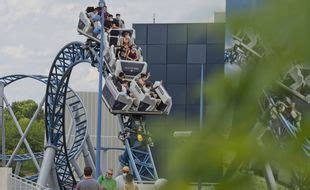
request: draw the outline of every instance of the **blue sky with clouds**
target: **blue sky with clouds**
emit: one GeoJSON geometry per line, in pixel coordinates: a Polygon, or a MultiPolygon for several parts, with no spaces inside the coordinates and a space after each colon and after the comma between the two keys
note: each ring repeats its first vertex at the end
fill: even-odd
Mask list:
{"type": "MultiPolygon", "coordinates": [[[[91,0],[0,0],[0,77],[12,74],[40,74],[47,75],[53,60],[58,51],[66,44],[72,41],[84,41],[85,38],[77,34],[76,29],[79,12],[89,5],[96,5],[98,1],[91,0]]],[[[156,21],[160,23],[205,22],[212,22],[214,11],[225,11],[225,0],[154,0],[107,0],[106,2],[109,8],[109,12],[113,14],[117,13],[121,13],[123,18],[126,22],[127,27],[131,27],[131,23],[148,23],[152,22],[154,12],[156,15],[156,21]]],[[[11,101],[29,98],[39,101],[45,90],[44,86],[36,82],[29,80],[24,80],[6,88],[5,92],[11,101]]],[[[98,72],[85,64],[75,69],[71,79],[70,84],[75,90],[90,91],[97,91],[97,86],[98,72]]]]}

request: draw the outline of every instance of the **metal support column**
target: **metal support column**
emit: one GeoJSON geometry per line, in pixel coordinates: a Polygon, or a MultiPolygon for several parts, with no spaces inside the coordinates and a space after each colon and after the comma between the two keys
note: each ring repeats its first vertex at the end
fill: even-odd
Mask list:
{"type": "Polygon", "coordinates": [[[74,158],[70,160],[70,162],[72,165],[74,169],[74,170],[79,178],[81,180],[82,180],[84,175],[79,166],[76,160],[76,158],[75,160],[74,158]]]}
{"type": "Polygon", "coordinates": [[[22,161],[18,161],[16,164],[16,165],[14,173],[15,175],[19,175],[21,167],[22,167],[22,161]]]}
{"type": "MultiPolygon", "coordinates": [[[[3,103],[4,91],[4,85],[1,81],[0,83],[0,125],[2,137],[1,138],[2,155],[5,155],[5,147],[6,149],[5,142],[5,133],[4,116],[4,108],[3,103]]],[[[3,166],[5,166],[6,163],[4,158],[3,156],[2,165],[3,166]]]]}
{"type": "Polygon", "coordinates": [[[56,153],[57,147],[56,147],[52,145],[48,145],[45,150],[44,153],[44,158],[42,162],[41,172],[39,174],[38,180],[37,182],[39,185],[46,186],[49,178],[51,176],[52,172],[52,168],[54,164],[54,161],[56,153]]]}
{"type": "MultiPolygon", "coordinates": [[[[200,126],[200,130],[202,130],[203,126],[203,121],[204,105],[204,95],[203,91],[204,87],[203,89],[204,83],[204,66],[205,65],[201,64],[201,74],[200,78],[201,76],[200,93],[200,124],[199,122],[200,126]]],[[[201,179],[198,179],[198,190],[201,190],[202,188],[201,179]]]]}
{"type": "Polygon", "coordinates": [[[101,25],[100,44],[100,51],[99,70],[99,80],[98,99],[98,112],[97,129],[96,154],[96,178],[98,178],[99,177],[101,173],[100,174],[101,169],[100,164],[100,154],[101,142],[102,120],[101,116],[102,118],[102,88],[103,62],[104,38],[104,4],[105,4],[104,0],[100,0],[99,5],[101,8],[101,25]]]}
{"type": "Polygon", "coordinates": [[[37,108],[26,129],[24,132],[24,133],[20,139],[12,154],[12,155],[7,164],[6,167],[9,167],[10,166],[12,162],[14,157],[17,153],[24,140],[25,140],[27,135],[31,128],[33,123],[37,117],[38,113],[39,114],[42,107],[45,101],[45,97],[44,96],[37,108]]]}
{"type": "Polygon", "coordinates": [[[203,89],[204,83],[204,66],[205,65],[201,64],[201,77],[200,75],[201,79],[200,92],[200,130],[202,130],[203,126],[203,121],[204,105],[204,92],[203,94],[204,88],[203,89]]]}
{"type": "Polygon", "coordinates": [[[91,167],[93,170],[94,172],[95,168],[94,162],[91,156],[89,151],[88,151],[86,143],[85,145],[84,143],[82,151],[84,159],[85,166],[91,167]]]}
{"type": "Polygon", "coordinates": [[[96,156],[95,150],[92,143],[89,135],[87,135],[86,141],[88,149],[88,150],[93,161],[95,162],[96,156]]]}
{"type": "MultiPolygon", "coordinates": [[[[11,115],[21,137],[23,137],[23,135],[24,135],[21,127],[17,120],[17,119],[13,111],[11,106],[5,96],[3,98],[10,114],[11,115]]],[[[34,166],[35,164],[37,170],[40,171],[40,167],[38,163],[30,146],[26,138],[24,138],[23,141],[27,149],[31,156],[34,163],[34,166]]]]}
{"type": "Polygon", "coordinates": [[[269,163],[266,163],[265,166],[265,177],[267,185],[269,190],[277,190],[277,184],[274,177],[273,172],[269,163]]]}

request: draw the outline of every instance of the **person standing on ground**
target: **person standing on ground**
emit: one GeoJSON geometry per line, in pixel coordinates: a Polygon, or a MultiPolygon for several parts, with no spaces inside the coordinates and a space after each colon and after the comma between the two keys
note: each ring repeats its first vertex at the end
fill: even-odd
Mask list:
{"type": "Polygon", "coordinates": [[[119,190],[123,190],[123,189],[125,185],[125,178],[130,171],[128,166],[124,166],[121,171],[122,171],[122,174],[116,177],[115,180],[117,184],[117,189],[119,190]]]}
{"type": "Polygon", "coordinates": [[[125,178],[125,185],[123,189],[121,190],[139,190],[138,186],[135,184],[134,185],[134,180],[133,180],[134,178],[132,174],[127,174],[125,178]]]}
{"type": "Polygon", "coordinates": [[[116,182],[113,178],[113,171],[114,170],[110,169],[106,172],[106,175],[104,176],[99,176],[98,181],[99,184],[101,188],[103,188],[105,190],[116,190],[116,182]]]}
{"type": "Polygon", "coordinates": [[[99,190],[99,185],[96,180],[92,178],[92,169],[89,167],[85,167],[84,170],[84,179],[77,184],[76,189],[79,190],[99,190]]]}

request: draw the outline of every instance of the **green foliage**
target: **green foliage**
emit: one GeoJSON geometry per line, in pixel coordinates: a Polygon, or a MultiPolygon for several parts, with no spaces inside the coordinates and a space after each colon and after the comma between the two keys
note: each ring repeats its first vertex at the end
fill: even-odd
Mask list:
{"type": "MultiPolygon", "coordinates": [[[[298,62],[305,63],[309,53],[309,41],[306,36],[309,32],[309,8],[310,2],[305,0],[295,1],[289,0],[269,2],[265,8],[247,15],[236,15],[232,25],[233,31],[250,27],[259,34],[268,51],[262,59],[252,58],[240,76],[229,78],[217,73],[206,85],[206,94],[208,101],[206,124],[202,131],[195,133],[181,142],[171,141],[171,131],[163,134],[162,131],[180,125],[177,121],[171,121],[165,124],[160,124],[160,131],[154,133],[154,137],[159,136],[159,142],[166,142],[172,151],[167,159],[166,172],[170,183],[166,189],[188,189],[188,183],[200,181],[205,182],[218,182],[216,189],[257,189],[257,179],[253,180],[253,175],[246,170],[248,165],[253,165],[263,169],[266,163],[277,166],[279,170],[292,174],[292,171],[296,171],[306,177],[310,177],[310,161],[303,152],[302,147],[306,137],[310,137],[310,123],[308,113],[303,113],[302,129],[296,138],[292,138],[280,144],[276,141],[265,123],[261,118],[262,111],[258,103],[263,91],[271,86],[275,86],[276,82],[292,63],[298,62]]],[[[308,188],[309,183],[304,180],[304,186],[300,185],[300,189],[308,188]]],[[[191,124],[194,129],[195,124],[191,124]]]]}
{"type": "MultiPolygon", "coordinates": [[[[41,109],[38,115],[32,124],[32,126],[27,136],[27,140],[33,152],[42,152],[44,147],[45,124],[44,117],[44,113],[42,109],[41,109]]],[[[24,132],[28,125],[36,110],[38,106],[37,103],[32,100],[24,100],[26,101],[12,102],[12,109],[14,113],[19,124],[24,132]]],[[[4,118],[6,134],[6,154],[12,154],[19,141],[21,137],[20,133],[18,131],[14,121],[7,108],[5,108],[4,113],[4,118]]],[[[32,173],[35,171],[34,166],[31,161],[29,162],[25,162],[22,169],[22,173],[32,173]]],[[[29,153],[24,144],[24,142],[19,149],[18,154],[25,154],[29,153]]]]}

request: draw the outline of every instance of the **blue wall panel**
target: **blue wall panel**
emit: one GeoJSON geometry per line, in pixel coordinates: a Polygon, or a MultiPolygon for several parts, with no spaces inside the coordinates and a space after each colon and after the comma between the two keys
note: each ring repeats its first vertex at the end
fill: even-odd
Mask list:
{"type": "Polygon", "coordinates": [[[167,65],[167,83],[170,84],[185,84],[186,82],[186,65],[175,65],[169,64],[171,65],[167,65]]]}
{"type": "Polygon", "coordinates": [[[176,105],[174,104],[171,111],[169,116],[171,120],[171,118],[176,118],[178,122],[178,124],[185,125],[186,119],[186,106],[185,104],[181,105],[176,105]]]}
{"type": "Polygon", "coordinates": [[[210,44],[212,45],[208,45],[207,50],[207,62],[208,64],[212,62],[215,63],[222,64],[223,66],[224,62],[224,53],[223,55],[224,49],[224,44],[210,44]]]}
{"type": "Polygon", "coordinates": [[[187,84],[187,94],[186,96],[187,100],[186,104],[189,105],[194,105],[199,106],[200,98],[200,84],[196,84],[198,83],[194,84],[187,84]]]}
{"type": "Polygon", "coordinates": [[[148,62],[147,61],[147,56],[148,58],[147,53],[147,45],[138,45],[139,48],[140,46],[142,50],[142,54],[144,61],[148,62]]]}
{"type": "Polygon", "coordinates": [[[149,64],[166,64],[166,45],[148,45],[147,51],[148,59],[147,59],[149,64]]]}
{"type": "Polygon", "coordinates": [[[155,81],[159,81],[163,80],[163,81],[165,84],[167,80],[166,75],[167,77],[166,72],[166,66],[164,65],[159,65],[153,64],[155,65],[148,65],[148,70],[151,74],[151,78],[150,76],[149,80],[154,82],[155,81]]]}
{"type": "Polygon", "coordinates": [[[192,45],[188,45],[187,58],[187,63],[190,64],[202,63],[206,63],[206,45],[204,44],[190,44],[192,45]]]}
{"type": "Polygon", "coordinates": [[[175,64],[177,63],[182,64],[186,64],[187,60],[187,44],[183,45],[177,44],[179,45],[168,45],[167,52],[167,61],[168,65],[170,63],[175,64]]]}
{"type": "Polygon", "coordinates": [[[169,24],[168,27],[168,44],[187,44],[187,25],[185,24],[169,24]]]}
{"type": "Polygon", "coordinates": [[[188,44],[206,44],[207,42],[207,38],[206,34],[207,30],[207,25],[205,24],[188,24],[188,44]]]}
{"type": "Polygon", "coordinates": [[[207,25],[207,43],[219,43],[224,44],[225,42],[225,24],[223,23],[212,23],[208,24],[207,25]]]}
{"type": "Polygon", "coordinates": [[[136,35],[135,43],[138,44],[147,44],[147,24],[133,24],[133,28],[135,29],[136,35]]]}
{"type": "Polygon", "coordinates": [[[186,110],[186,116],[190,118],[197,118],[195,119],[199,118],[200,108],[199,106],[191,105],[187,105],[186,110]]]}
{"type": "Polygon", "coordinates": [[[148,44],[166,44],[167,42],[167,25],[165,24],[149,24],[148,27],[148,44]]]}
{"type": "Polygon", "coordinates": [[[167,89],[173,100],[173,103],[176,104],[186,104],[186,85],[174,84],[167,84],[167,89]]]}
{"type": "MultiPolygon", "coordinates": [[[[197,64],[195,65],[187,65],[187,82],[188,84],[193,83],[199,83],[200,85],[201,77],[201,64],[197,64]]],[[[203,64],[203,67],[204,77],[205,79],[206,71],[206,64],[203,64]]]]}

